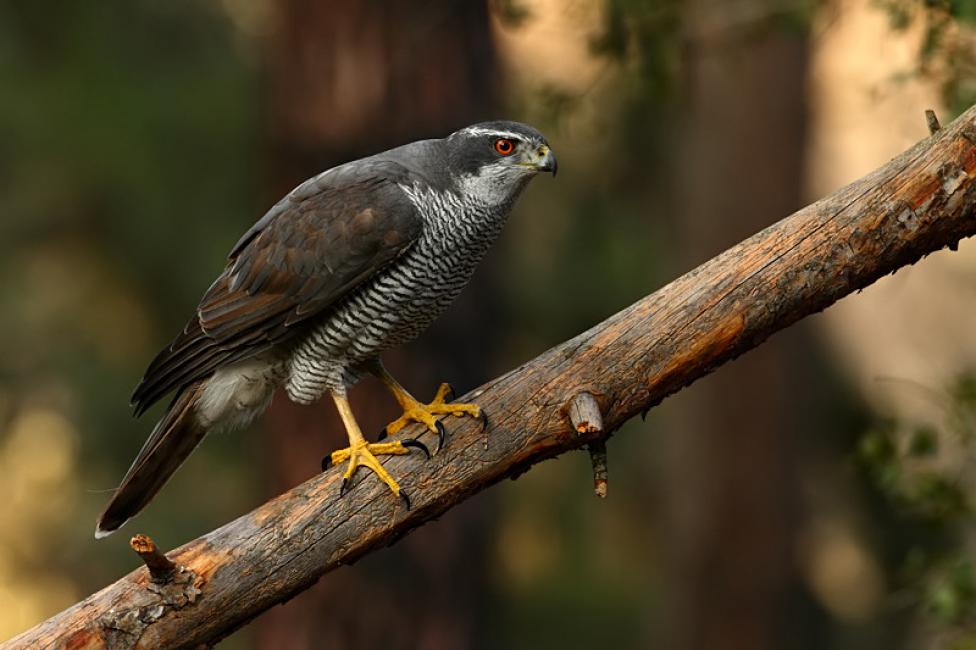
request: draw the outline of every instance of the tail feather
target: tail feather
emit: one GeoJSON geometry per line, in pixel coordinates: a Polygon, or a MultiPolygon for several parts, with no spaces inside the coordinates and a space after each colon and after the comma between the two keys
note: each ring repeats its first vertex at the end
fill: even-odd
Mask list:
{"type": "Polygon", "coordinates": [[[124,477],[117,491],[98,519],[95,534],[96,539],[111,534],[144,508],[206,435],[207,430],[200,422],[194,408],[200,397],[206,382],[198,382],[188,386],[179,393],[153,431],[124,477]]]}

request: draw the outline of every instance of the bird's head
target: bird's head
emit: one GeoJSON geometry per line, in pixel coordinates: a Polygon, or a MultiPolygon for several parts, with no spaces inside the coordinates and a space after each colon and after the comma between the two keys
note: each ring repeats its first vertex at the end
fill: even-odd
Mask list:
{"type": "Polygon", "coordinates": [[[495,121],[480,123],[458,130],[443,141],[447,151],[450,170],[459,191],[484,202],[495,203],[507,202],[515,198],[529,180],[539,172],[550,172],[555,176],[557,169],[556,159],[545,138],[539,131],[525,124],[509,121],[495,121]]]}

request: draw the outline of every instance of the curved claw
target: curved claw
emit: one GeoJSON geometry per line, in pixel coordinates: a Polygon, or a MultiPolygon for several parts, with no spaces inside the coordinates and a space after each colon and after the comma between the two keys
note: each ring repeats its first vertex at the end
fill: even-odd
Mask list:
{"type": "Polygon", "coordinates": [[[409,497],[405,491],[401,489],[399,492],[399,496],[403,501],[407,510],[410,510],[411,504],[409,497]]]}
{"type": "Polygon", "coordinates": [[[347,477],[343,477],[339,493],[339,497],[342,498],[347,492],[349,488],[349,480],[347,477]]]}
{"type": "Polygon", "coordinates": [[[416,439],[408,439],[400,441],[402,445],[407,448],[413,448],[421,450],[426,456],[428,460],[431,458],[431,455],[428,448],[423,443],[416,439]]]}
{"type": "Polygon", "coordinates": [[[331,454],[322,458],[321,463],[321,468],[323,472],[327,471],[330,466],[331,468],[331,454]]]}
{"type": "Polygon", "coordinates": [[[381,441],[387,438],[388,434],[387,427],[384,427],[380,432],[377,438],[377,440],[381,441]]]}
{"type": "Polygon", "coordinates": [[[453,387],[450,383],[444,382],[448,389],[444,396],[444,401],[449,402],[454,400],[456,394],[453,387]]]}
{"type": "Polygon", "coordinates": [[[435,420],[435,425],[437,430],[438,438],[438,443],[437,452],[439,452],[444,445],[446,440],[446,430],[444,424],[439,420],[435,420]]]}

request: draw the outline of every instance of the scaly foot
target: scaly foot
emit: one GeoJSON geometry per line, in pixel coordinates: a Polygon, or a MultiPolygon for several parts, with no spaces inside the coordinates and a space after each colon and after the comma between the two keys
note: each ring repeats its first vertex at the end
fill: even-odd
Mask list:
{"type": "Polygon", "coordinates": [[[404,455],[409,453],[412,447],[423,451],[429,459],[430,453],[426,446],[417,440],[409,439],[401,441],[382,443],[367,443],[363,440],[352,442],[350,447],[334,451],[331,455],[324,458],[322,464],[323,471],[331,465],[337,465],[348,460],[348,466],[343,476],[340,492],[340,498],[348,490],[350,481],[357,468],[361,466],[369,468],[387,485],[392,492],[403,500],[408,510],[411,504],[408,496],[380,463],[375,455],[404,455]]]}
{"type": "Polygon", "coordinates": [[[421,403],[404,391],[400,393],[394,393],[404,410],[404,414],[386,426],[380,435],[380,439],[395,434],[412,422],[422,423],[431,431],[438,434],[438,450],[443,446],[446,434],[444,426],[435,416],[441,415],[470,416],[481,420],[484,425],[486,418],[478,405],[469,403],[449,403],[445,401],[454,395],[450,385],[442,382],[431,403],[427,404],[421,403]]]}

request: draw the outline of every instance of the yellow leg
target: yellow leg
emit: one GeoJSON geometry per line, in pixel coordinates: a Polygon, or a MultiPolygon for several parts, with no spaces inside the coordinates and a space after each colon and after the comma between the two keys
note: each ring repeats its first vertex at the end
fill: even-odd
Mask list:
{"type": "Polygon", "coordinates": [[[409,498],[399,485],[378,461],[375,455],[401,455],[408,454],[411,448],[421,449],[429,458],[430,455],[426,447],[418,441],[410,440],[382,443],[367,443],[356,421],[346,395],[333,392],[332,396],[348,435],[350,446],[333,452],[327,459],[331,463],[323,463],[323,469],[330,464],[335,465],[348,461],[348,466],[343,476],[340,496],[344,494],[356,469],[361,466],[371,469],[389,488],[393,493],[403,499],[409,510],[410,504],[409,498]]]}
{"type": "Polygon", "coordinates": [[[422,423],[431,431],[439,435],[439,448],[444,444],[445,432],[443,424],[435,416],[442,415],[469,416],[485,421],[485,417],[479,406],[471,403],[449,403],[445,401],[452,392],[450,385],[446,383],[441,384],[430,404],[423,404],[410,395],[379,362],[372,370],[391,392],[404,411],[402,415],[384,428],[383,436],[395,434],[412,422],[422,423]]]}

